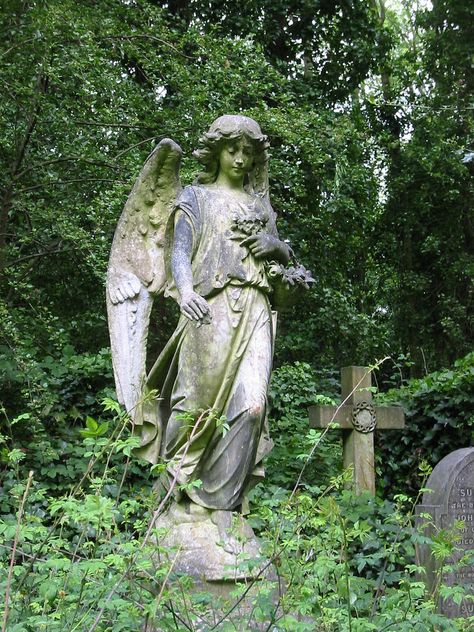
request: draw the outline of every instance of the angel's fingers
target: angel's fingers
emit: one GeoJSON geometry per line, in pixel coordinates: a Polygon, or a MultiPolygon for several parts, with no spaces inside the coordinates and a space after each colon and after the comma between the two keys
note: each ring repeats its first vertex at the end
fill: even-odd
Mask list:
{"type": "Polygon", "coordinates": [[[250,236],[241,241],[240,244],[242,246],[248,246],[255,243],[255,242],[258,238],[258,236],[257,235],[253,235],[251,236],[250,236]]]}
{"type": "Polygon", "coordinates": [[[130,283],[135,294],[138,294],[141,288],[141,284],[138,278],[134,276],[131,280],[130,278],[130,283]]]}
{"type": "Polygon", "coordinates": [[[198,316],[190,308],[188,305],[184,305],[182,306],[181,307],[181,313],[191,320],[195,321],[199,320],[198,316]]]}
{"type": "Polygon", "coordinates": [[[212,314],[211,310],[209,306],[206,301],[205,311],[203,316],[203,320],[207,323],[210,323],[212,320],[212,314]]]}
{"type": "Polygon", "coordinates": [[[123,292],[122,292],[120,287],[117,287],[115,291],[115,294],[118,300],[118,302],[124,302],[126,298],[126,297],[123,292]]]}
{"type": "Polygon", "coordinates": [[[188,302],[186,306],[190,309],[197,319],[201,319],[204,314],[203,314],[199,305],[195,299],[194,299],[188,302]]]}
{"type": "Polygon", "coordinates": [[[125,282],[125,289],[127,293],[127,297],[129,298],[133,298],[137,293],[134,289],[132,284],[131,282],[127,282],[126,284],[125,282]]]}
{"type": "Polygon", "coordinates": [[[203,313],[203,315],[210,313],[210,309],[209,305],[205,299],[201,298],[199,299],[201,300],[196,300],[196,302],[203,313]]]}
{"type": "Polygon", "coordinates": [[[193,306],[198,313],[200,319],[206,318],[209,314],[209,307],[206,301],[202,299],[201,301],[196,300],[193,302],[193,306]]]}

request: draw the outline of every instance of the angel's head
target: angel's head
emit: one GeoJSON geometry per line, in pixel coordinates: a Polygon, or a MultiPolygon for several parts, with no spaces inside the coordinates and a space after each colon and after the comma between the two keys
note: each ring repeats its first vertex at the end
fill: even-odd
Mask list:
{"type": "Polygon", "coordinates": [[[215,181],[219,172],[219,157],[225,145],[243,139],[251,146],[253,160],[248,176],[249,181],[253,181],[252,172],[266,165],[268,158],[267,150],[269,146],[267,136],[263,135],[259,126],[253,119],[240,115],[224,115],[215,120],[210,127],[208,132],[203,135],[198,143],[198,148],[192,153],[204,167],[204,171],[198,175],[198,182],[202,184],[209,184],[215,181]]]}

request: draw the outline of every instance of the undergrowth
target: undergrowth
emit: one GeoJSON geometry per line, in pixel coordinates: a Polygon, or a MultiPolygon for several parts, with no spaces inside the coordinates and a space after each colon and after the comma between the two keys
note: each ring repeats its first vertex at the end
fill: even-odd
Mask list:
{"type": "MultiPolygon", "coordinates": [[[[338,453],[339,443],[327,434],[307,429],[302,411],[311,403],[331,400],[335,393],[311,387],[314,377],[306,364],[277,371],[274,382],[273,434],[284,431],[276,442],[280,457],[269,464],[268,481],[252,490],[249,521],[261,539],[263,559],[273,573],[259,579],[256,593],[244,585],[236,586],[234,605],[226,612],[216,611],[214,596],[192,590],[192,579],[172,572],[173,553],[160,547],[161,532],[150,525],[150,516],[155,516],[159,501],[152,490],[153,471],[130,457],[137,440],[131,435],[128,418],[113,399],[104,396],[98,415],[84,417],[82,425],[37,438],[25,428],[31,422],[30,412],[5,421],[5,430],[0,437],[2,466],[0,506],[0,591],[5,597],[0,608],[2,632],[62,631],[67,632],[141,630],[147,620],[150,630],[252,630],[340,632],[396,631],[459,631],[472,629],[474,618],[450,620],[437,612],[440,598],[470,603],[459,587],[447,587],[441,582],[430,592],[425,584],[423,570],[417,563],[416,543],[431,545],[441,567],[448,562],[457,542],[454,533],[437,531],[429,540],[414,524],[414,509],[420,498],[400,494],[391,501],[364,495],[356,496],[346,489],[351,473],[324,468],[338,453]],[[295,477],[304,465],[305,471],[295,486],[295,477]],[[251,608],[241,609],[242,603],[251,601],[251,608]],[[290,446],[285,454],[285,436],[290,446]],[[21,448],[16,438],[22,436],[21,448]]],[[[418,473],[421,490],[430,468],[425,464],[418,473]]]]}

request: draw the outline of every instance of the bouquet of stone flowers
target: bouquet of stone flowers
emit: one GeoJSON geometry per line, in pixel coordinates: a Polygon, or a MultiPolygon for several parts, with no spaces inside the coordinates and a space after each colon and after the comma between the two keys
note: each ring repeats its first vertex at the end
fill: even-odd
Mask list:
{"type": "Polygon", "coordinates": [[[233,233],[232,239],[238,240],[259,234],[261,232],[265,229],[268,222],[267,218],[251,217],[242,218],[240,217],[233,217],[232,229],[233,233]]]}
{"type": "MultiPolygon", "coordinates": [[[[293,252],[290,247],[291,259],[290,263],[286,266],[276,261],[272,260],[265,263],[266,271],[268,278],[273,289],[273,304],[280,309],[291,306],[296,302],[301,289],[309,290],[310,285],[316,281],[312,276],[310,271],[296,261],[293,252]]],[[[232,239],[241,239],[251,236],[256,235],[265,230],[267,223],[267,219],[254,216],[243,217],[234,217],[232,227],[233,235],[232,239]]]]}
{"type": "Polygon", "coordinates": [[[273,289],[273,303],[278,308],[290,307],[296,302],[301,289],[309,290],[311,284],[316,282],[310,271],[296,261],[293,255],[291,263],[286,266],[276,261],[271,261],[267,263],[267,274],[273,289]]]}

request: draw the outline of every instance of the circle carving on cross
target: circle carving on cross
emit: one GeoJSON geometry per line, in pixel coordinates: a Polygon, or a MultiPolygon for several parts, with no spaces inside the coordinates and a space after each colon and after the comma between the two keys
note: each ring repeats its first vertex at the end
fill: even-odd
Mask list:
{"type": "Polygon", "coordinates": [[[351,420],[355,430],[364,434],[367,434],[373,432],[376,426],[376,415],[374,406],[368,402],[360,402],[354,406],[351,420]]]}

